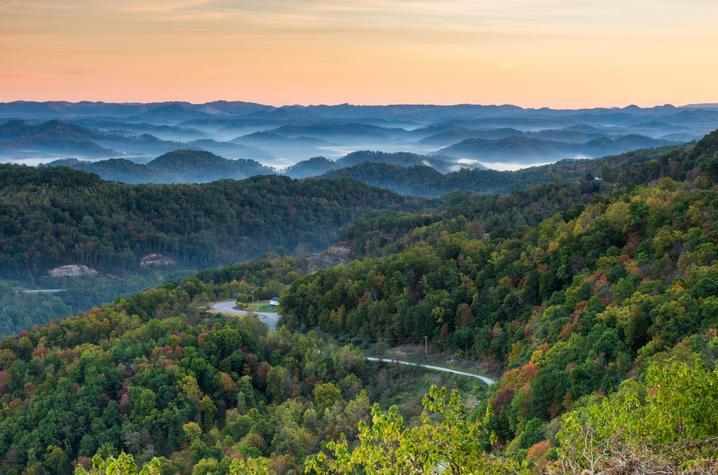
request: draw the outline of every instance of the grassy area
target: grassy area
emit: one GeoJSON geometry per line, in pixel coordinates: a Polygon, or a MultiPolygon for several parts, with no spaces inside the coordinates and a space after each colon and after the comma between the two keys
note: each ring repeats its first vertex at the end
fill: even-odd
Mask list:
{"type": "Polygon", "coordinates": [[[259,301],[251,303],[240,303],[238,306],[243,309],[250,312],[276,312],[276,307],[270,306],[269,301],[265,300],[266,301],[259,301]]]}

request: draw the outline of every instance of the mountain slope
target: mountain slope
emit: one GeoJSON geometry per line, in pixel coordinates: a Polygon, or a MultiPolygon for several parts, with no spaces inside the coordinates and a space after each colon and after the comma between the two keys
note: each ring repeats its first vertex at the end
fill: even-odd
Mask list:
{"type": "Polygon", "coordinates": [[[324,157],[313,157],[313,158],[299,162],[289,167],[285,170],[285,174],[290,177],[299,179],[313,177],[323,175],[328,171],[337,168],[337,163],[324,157]]]}
{"type": "MultiPolygon", "coordinates": [[[[128,133],[120,131],[103,131],[60,120],[52,120],[37,124],[31,124],[15,118],[0,124],[0,154],[12,158],[21,158],[35,154],[66,155],[88,158],[111,157],[123,154],[142,155],[159,154],[182,148],[206,150],[232,157],[248,157],[260,159],[272,159],[271,154],[251,145],[205,139],[192,140],[186,143],[160,139],[148,133],[137,134],[138,124],[132,124],[133,131],[128,133]]],[[[151,125],[138,130],[152,130],[158,126],[151,125]]],[[[174,132],[182,136],[181,128],[174,132]]],[[[83,121],[92,124],[92,120],[83,121]]]]}
{"type": "Polygon", "coordinates": [[[659,147],[674,144],[668,141],[633,135],[614,138],[604,137],[594,139],[586,143],[571,143],[524,136],[513,136],[497,140],[481,139],[473,138],[464,140],[456,144],[440,149],[437,153],[452,157],[474,159],[488,163],[495,162],[509,162],[534,163],[549,162],[578,156],[587,157],[595,157],[625,152],[633,149],[659,147]]]}
{"type": "MultiPolygon", "coordinates": [[[[350,181],[320,180],[295,181],[285,177],[263,176],[241,181],[226,180],[204,185],[128,185],[104,182],[93,175],[64,168],[37,169],[2,164],[0,171],[0,243],[2,250],[0,268],[7,273],[44,273],[49,267],[70,263],[82,263],[98,269],[125,269],[138,267],[139,257],[151,252],[158,252],[172,257],[184,265],[208,265],[245,259],[273,249],[291,250],[303,244],[315,250],[330,243],[343,225],[372,209],[415,207],[419,201],[350,181]]],[[[175,167],[176,161],[167,157],[154,165],[175,167]]]]}
{"type": "Polygon", "coordinates": [[[20,120],[10,120],[0,125],[0,154],[16,156],[25,154],[40,153],[60,153],[78,155],[88,157],[104,156],[114,154],[112,150],[102,147],[95,142],[98,137],[97,133],[90,129],[55,120],[36,125],[32,125],[20,120]]]}
{"type": "Polygon", "coordinates": [[[145,164],[140,164],[124,159],[113,159],[90,162],[72,159],[54,161],[42,167],[58,167],[63,166],[96,174],[105,180],[131,184],[152,183],[204,183],[224,179],[243,179],[253,176],[275,174],[275,170],[265,166],[253,160],[245,159],[231,160],[218,156],[206,151],[185,149],[172,151],[160,156],[145,164]]]}
{"type": "MultiPolygon", "coordinates": [[[[486,366],[506,370],[500,385],[489,401],[490,425],[508,452],[522,454],[539,442],[548,447],[562,442],[549,437],[564,412],[581,409],[580,398],[614,392],[622,380],[650,369],[652,357],[659,363],[670,352],[684,372],[693,366],[705,378],[710,378],[718,358],[716,332],[718,325],[718,235],[715,231],[718,214],[717,183],[707,175],[718,152],[709,136],[675,162],[674,175],[683,182],[664,178],[656,182],[594,195],[592,201],[572,207],[558,206],[559,211],[535,225],[514,223],[526,217],[486,201],[477,218],[457,207],[454,219],[398,216],[393,223],[406,238],[406,248],[381,258],[359,260],[304,276],[290,285],[281,302],[284,322],[294,329],[317,328],[343,337],[362,338],[389,346],[428,337],[434,347],[483,361],[486,366]],[[486,218],[494,214],[499,220],[487,229],[486,218]]],[[[701,427],[697,440],[716,435],[711,412],[704,409],[690,423],[701,427]]],[[[667,458],[659,463],[680,463],[681,459],[664,446],[641,446],[651,460],[659,449],[667,458]]],[[[718,400],[718,386],[711,384],[706,390],[711,401],[718,400]]],[[[715,445],[707,442],[714,461],[718,453],[715,445]]],[[[391,229],[392,218],[376,223],[391,229]]],[[[578,444],[578,433],[563,440],[578,444]]],[[[638,450],[641,440],[633,441],[629,450],[638,450]]],[[[384,234],[384,229],[375,229],[373,235],[384,234]]],[[[701,459],[695,450],[689,457],[701,459]]]]}
{"type": "MultiPolygon", "coordinates": [[[[526,168],[515,171],[501,171],[486,169],[463,169],[442,174],[435,169],[421,164],[425,159],[409,160],[397,160],[384,163],[367,161],[343,168],[336,165],[323,176],[351,178],[364,183],[389,189],[396,192],[414,196],[435,197],[459,190],[487,193],[504,194],[538,184],[558,181],[571,182],[597,179],[617,183],[641,182],[651,177],[668,174],[669,163],[678,160],[688,160],[685,155],[691,152],[692,146],[641,150],[620,155],[588,160],[564,160],[552,164],[526,168]]],[[[446,169],[448,165],[443,165],[439,162],[439,169],[446,169]]]]}
{"type": "Polygon", "coordinates": [[[242,179],[257,175],[268,174],[273,174],[274,170],[255,161],[246,159],[229,160],[205,151],[183,150],[178,150],[158,157],[148,163],[147,168],[160,173],[168,178],[167,182],[195,182],[200,183],[214,181],[221,179],[242,179]]]}

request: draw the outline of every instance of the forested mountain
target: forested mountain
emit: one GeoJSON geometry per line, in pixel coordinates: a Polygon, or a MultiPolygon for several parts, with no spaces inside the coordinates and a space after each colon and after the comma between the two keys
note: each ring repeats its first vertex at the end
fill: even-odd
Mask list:
{"type": "MultiPolygon", "coordinates": [[[[255,160],[243,159],[227,159],[209,152],[190,149],[169,152],[144,164],[138,163],[125,159],[112,159],[93,161],[70,159],[55,160],[41,167],[56,167],[63,166],[96,174],[106,180],[128,183],[201,183],[225,179],[242,179],[257,175],[280,174],[299,179],[319,176],[331,171],[368,163],[373,164],[389,164],[403,167],[422,166],[445,172],[458,166],[452,161],[444,158],[403,152],[390,153],[373,151],[359,151],[350,153],[335,161],[320,157],[316,157],[296,163],[283,171],[263,165],[255,160]]],[[[441,178],[437,178],[436,188],[442,189],[441,178]]],[[[351,177],[351,171],[340,170],[351,177]]],[[[361,175],[356,175],[355,179],[362,181],[361,175]]]]}
{"type": "MultiPolygon", "coordinates": [[[[192,150],[178,150],[166,154],[143,165],[123,159],[113,159],[90,162],[77,160],[58,160],[42,166],[65,166],[97,174],[103,179],[128,183],[201,183],[225,178],[240,179],[258,175],[282,173],[290,177],[299,179],[318,176],[350,178],[371,185],[389,189],[397,193],[425,197],[437,197],[450,192],[459,190],[502,194],[540,183],[549,183],[557,180],[572,181],[583,179],[588,175],[599,178],[612,179],[627,167],[662,156],[667,159],[674,152],[691,148],[684,146],[650,150],[641,150],[595,160],[565,160],[552,164],[512,171],[489,170],[477,164],[468,169],[448,158],[401,152],[391,153],[371,151],[353,152],[335,161],[317,157],[292,165],[282,172],[263,165],[253,160],[229,160],[207,152],[192,150]]],[[[639,181],[647,177],[639,176],[639,181]]]]}
{"type": "Polygon", "coordinates": [[[683,146],[644,150],[591,160],[563,160],[552,164],[527,168],[515,171],[500,171],[480,168],[466,169],[445,173],[438,172],[436,168],[424,165],[421,160],[412,161],[378,162],[367,161],[344,168],[336,167],[323,176],[349,178],[375,186],[386,188],[399,193],[425,197],[437,197],[450,192],[463,190],[483,193],[504,194],[542,183],[551,183],[555,181],[569,182],[594,179],[626,184],[630,182],[641,183],[664,172],[672,158],[678,155],[685,155],[692,146],[683,146]]]}
{"type": "Polygon", "coordinates": [[[204,104],[173,102],[146,104],[125,104],[49,102],[45,103],[20,102],[0,104],[0,159],[7,161],[32,160],[26,163],[45,163],[54,159],[126,159],[142,164],[161,154],[186,149],[207,151],[227,158],[259,160],[266,166],[283,168],[317,156],[337,160],[354,151],[376,150],[417,154],[419,162],[401,166],[428,164],[445,173],[466,166],[511,169],[574,157],[595,157],[643,148],[690,142],[715,127],[716,111],[708,106],[686,108],[669,106],[643,109],[639,107],[577,110],[528,109],[512,106],[432,106],[428,105],[366,106],[291,106],[279,107],[221,101],[204,104]]]}
{"type": "MultiPolygon", "coordinates": [[[[448,126],[436,133],[423,138],[420,143],[431,145],[449,146],[470,139],[490,140],[497,141],[513,137],[520,137],[530,140],[534,139],[545,141],[559,142],[565,144],[575,144],[571,147],[566,147],[562,152],[580,150],[576,145],[587,144],[584,152],[598,153],[603,152],[596,147],[603,142],[606,147],[614,147],[609,153],[617,153],[616,149],[625,147],[640,148],[655,146],[661,142],[650,137],[637,133],[623,135],[608,127],[598,127],[582,124],[577,124],[571,126],[555,129],[548,128],[535,131],[526,131],[508,127],[489,129],[480,129],[468,128],[460,125],[448,126]]],[[[664,141],[671,140],[668,134],[661,137],[664,141]]],[[[680,141],[691,141],[690,137],[680,141]]]]}
{"type": "Polygon", "coordinates": [[[178,150],[156,158],[148,163],[147,167],[168,177],[174,182],[194,182],[198,183],[214,181],[221,179],[241,179],[264,174],[271,174],[273,170],[253,160],[242,159],[234,160],[228,160],[208,152],[188,150],[178,150]]]}
{"type": "Polygon", "coordinates": [[[65,123],[58,120],[50,121],[36,125],[31,125],[21,120],[10,120],[0,124],[0,155],[5,155],[19,153],[26,150],[37,152],[44,152],[61,153],[92,157],[114,154],[115,152],[94,142],[97,137],[96,133],[90,129],[65,123]]]}
{"type": "Polygon", "coordinates": [[[582,143],[563,142],[527,136],[522,134],[495,140],[479,138],[470,138],[439,150],[438,153],[450,157],[474,159],[487,163],[496,162],[510,162],[535,163],[550,162],[566,158],[595,157],[625,152],[633,149],[659,147],[674,144],[674,142],[636,135],[623,136],[614,138],[604,136],[582,143]]]}
{"type": "MultiPolygon", "coordinates": [[[[7,274],[37,274],[57,265],[79,263],[106,270],[130,269],[138,266],[140,257],[153,251],[170,256],[185,265],[204,266],[250,258],[272,249],[291,251],[301,244],[315,250],[333,241],[342,226],[369,210],[414,207],[419,201],[350,181],[318,180],[297,181],[277,176],[261,176],[239,182],[228,180],[201,185],[127,185],[102,181],[93,175],[64,168],[34,168],[3,164],[0,168],[0,239],[0,267],[7,274]]],[[[182,154],[161,158],[156,165],[173,169],[184,158],[182,154]]],[[[207,156],[214,163],[217,157],[207,156]]]]}
{"type": "MultiPolygon", "coordinates": [[[[234,158],[249,157],[260,159],[270,159],[272,155],[251,145],[205,139],[187,140],[187,134],[180,134],[186,141],[182,142],[160,139],[148,133],[137,133],[142,131],[153,130],[156,126],[151,124],[138,130],[136,124],[127,125],[135,130],[128,131],[116,130],[117,124],[108,130],[100,130],[56,119],[35,124],[17,119],[11,119],[0,124],[0,156],[7,159],[21,159],[25,157],[48,156],[66,156],[86,158],[117,157],[124,155],[138,155],[159,154],[181,149],[206,150],[234,158]]],[[[91,125],[96,125],[97,121],[90,121],[91,125]]]]}
{"type": "Polygon", "coordinates": [[[322,175],[331,170],[335,169],[337,166],[335,162],[324,157],[318,156],[310,159],[301,161],[288,167],[285,171],[285,174],[290,177],[300,179],[322,175]]]}
{"type": "MultiPolygon", "coordinates": [[[[446,146],[459,143],[464,140],[471,139],[478,139],[497,140],[515,136],[519,136],[524,135],[522,131],[512,128],[507,127],[492,129],[480,130],[469,128],[459,125],[453,126],[449,125],[434,130],[440,130],[421,139],[418,143],[434,146],[446,146]]],[[[422,133],[421,129],[413,132],[415,134],[422,133]]]]}
{"type": "MultiPolygon", "coordinates": [[[[456,163],[450,158],[405,152],[387,152],[363,150],[350,153],[336,160],[328,160],[323,157],[315,157],[311,159],[299,162],[287,168],[285,173],[292,178],[302,178],[321,175],[336,176],[331,172],[336,170],[338,174],[362,181],[368,176],[353,172],[354,167],[360,170],[373,170],[377,175],[384,172],[392,173],[409,174],[408,168],[421,166],[437,171],[436,177],[442,172],[446,172],[457,167],[456,163]]],[[[389,183],[393,179],[405,180],[404,177],[383,176],[389,183]]],[[[483,168],[479,164],[476,168],[483,168]]]]}
{"type": "MultiPolygon", "coordinates": [[[[509,221],[487,226],[487,211],[435,220],[425,215],[406,215],[394,220],[366,221],[359,235],[367,239],[356,246],[380,255],[382,243],[375,236],[398,229],[385,243],[396,250],[398,240],[404,247],[381,258],[365,259],[307,275],[292,283],[282,299],[282,310],[290,329],[316,328],[353,338],[367,338],[388,344],[426,336],[438,347],[484,361],[487,366],[506,370],[497,391],[490,397],[488,425],[508,453],[518,453],[544,466],[557,457],[566,457],[564,468],[576,472],[594,463],[605,468],[644,459],[647,467],[675,467],[691,458],[710,472],[717,466],[718,447],[709,439],[716,435],[714,412],[707,408],[718,402],[717,343],[715,334],[718,323],[718,222],[718,172],[717,131],[689,150],[640,164],[624,171],[634,182],[647,170],[663,170],[660,181],[595,194],[592,201],[554,213],[536,225],[509,221]],[[595,439],[589,447],[584,439],[589,432],[595,439]],[[670,414],[660,407],[672,400],[670,414]],[[571,460],[583,451],[587,460],[571,460]],[[639,375],[635,380],[619,385],[625,378],[639,375]],[[601,396],[618,390],[616,395],[604,400],[601,396]],[[624,434],[609,429],[625,426],[624,434]],[[688,407],[689,415],[673,407],[688,407]]],[[[509,206],[499,218],[517,209],[509,206]]]]}
{"type": "MultiPolygon", "coordinates": [[[[391,153],[376,151],[358,151],[349,154],[337,160],[336,163],[339,168],[351,167],[363,163],[380,163],[405,167],[422,165],[431,167],[441,172],[447,171],[456,166],[454,161],[438,155],[434,156],[404,152],[397,152],[391,153]]],[[[479,164],[477,168],[483,168],[479,164]]]]}
{"type": "Polygon", "coordinates": [[[107,181],[116,181],[130,184],[160,182],[167,180],[161,174],[145,165],[133,162],[126,159],[112,159],[93,161],[89,161],[74,159],[63,159],[53,161],[40,167],[65,167],[94,174],[107,181]]]}

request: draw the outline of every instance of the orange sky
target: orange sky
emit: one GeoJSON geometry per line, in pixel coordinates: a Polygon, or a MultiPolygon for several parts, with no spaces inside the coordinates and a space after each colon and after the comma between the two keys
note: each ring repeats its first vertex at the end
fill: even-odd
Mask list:
{"type": "Polygon", "coordinates": [[[184,100],[199,102],[216,99],[245,100],[272,104],[303,103],[511,103],[527,106],[573,107],[607,105],[718,102],[718,2],[714,0],[482,0],[248,0],[0,0],[0,100],[81,100],[136,101],[184,100]]]}

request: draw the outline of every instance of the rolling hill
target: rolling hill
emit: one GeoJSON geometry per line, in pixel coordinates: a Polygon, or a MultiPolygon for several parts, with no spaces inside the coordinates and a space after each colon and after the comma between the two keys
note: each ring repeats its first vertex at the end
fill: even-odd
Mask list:
{"type": "MultiPolygon", "coordinates": [[[[202,266],[239,261],[275,249],[293,250],[299,246],[318,249],[335,239],[341,227],[362,214],[374,209],[409,208],[420,205],[423,201],[401,196],[353,181],[316,179],[301,181],[279,176],[258,176],[243,181],[225,180],[199,185],[129,185],[103,181],[94,175],[66,168],[35,168],[12,165],[0,165],[0,245],[2,249],[0,268],[7,274],[40,274],[57,265],[76,263],[103,270],[118,270],[136,268],[142,255],[155,252],[170,256],[185,266],[202,266]]],[[[178,152],[157,158],[151,166],[174,174],[180,170],[199,175],[207,173],[207,167],[245,165],[205,153],[199,166],[194,152],[178,152]],[[184,169],[184,161],[191,157],[190,166],[184,169]]]]}
{"type": "Polygon", "coordinates": [[[232,179],[239,180],[258,175],[276,174],[274,170],[253,160],[242,159],[234,160],[227,159],[206,151],[194,150],[176,150],[159,156],[146,164],[140,164],[123,159],[111,159],[92,162],[75,160],[58,160],[42,166],[47,167],[56,167],[63,166],[96,174],[104,180],[115,181],[132,184],[147,183],[204,183],[224,179],[232,179]]]}
{"type": "Polygon", "coordinates": [[[0,124],[0,155],[9,156],[21,156],[45,153],[78,155],[85,157],[94,157],[111,155],[117,153],[96,143],[99,134],[90,129],[55,120],[33,125],[21,120],[10,120],[0,124]]]}
{"type": "Polygon", "coordinates": [[[474,159],[486,163],[501,162],[534,163],[551,162],[567,158],[596,157],[620,153],[639,148],[651,148],[674,144],[675,142],[634,135],[613,138],[605,137],[592,140],[586,143],[572,143],[521,136],[511,136],[506,138],[495,140],[471,138],[441,149],[437,153],[450,157],[474,159]]]}
{"type": "Polygon", "coordinates": [[[17,119],[12,119],[0,124],[0,155],[9,159],[17,159],[47,155],[69,156],[82,158],[117,157],[124,155],[152,155],[165,153],[182,148],[211,151],[233,158],[250,157],[260,159],[272,159],[271,154],[251,145],[205,139],[198,139],[181,142],[160,139],[148,133],[135,134],[136,128],[129,134],[123,134],[118,131],[103,131],[74,124],[66,121],[56,120],[33,124],[17,119]]]}

